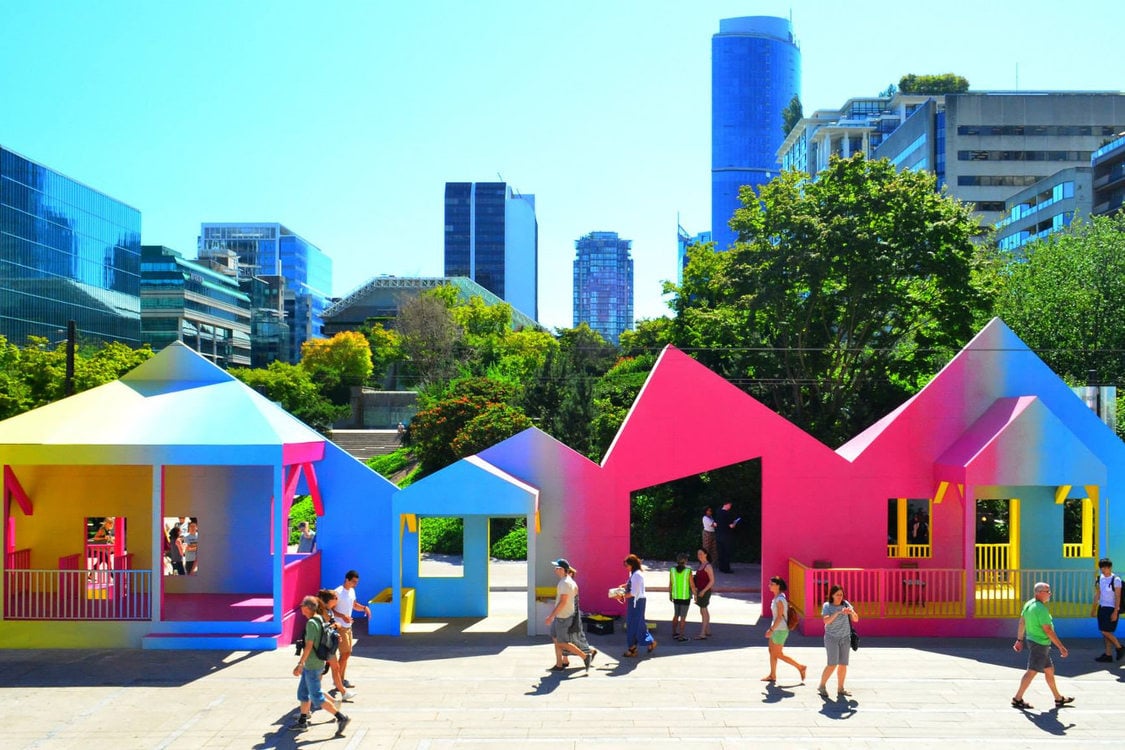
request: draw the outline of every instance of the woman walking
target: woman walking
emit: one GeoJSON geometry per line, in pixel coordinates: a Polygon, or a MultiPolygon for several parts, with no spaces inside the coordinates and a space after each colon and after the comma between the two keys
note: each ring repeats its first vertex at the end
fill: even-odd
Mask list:
{"type": "Polygon", "coordinates": [[[805,679],[807,668],[783,653],[783,647],[789,635],[787,620],[790,603],[787,596],[787,584],[784,579],[778,576],[774,576],[770,579],[768,587],[773,597],[771,608],[773,618],[771,626],[766,632],[766,636],[769,640],[770,673],[761,680],[768,682],[776,681],[776,667],[779,660],[797,668],[802,684],[805,679]]]}
{"type": "Polygon", "coordinates": [[[618,601],[623,601],[627,604],[626,617],[627,649],[623,657],[634,658],[638,656],[637,648],[640,643],[646,643],[648,653],[653,652],[658,644],[647,628],[645,619],[646,599],[644,578],[641,572],[641,560],[634,554],[629,554],[624,562],[624,566],[630,571],[628,579],[624,585],[625,591],[618,601]]]}
{"type": "Polygon", "coordinates": [[[709,603],[715,578],[711,564],[711,555],[704,547],[696,551],[699,564],[692,581],[692,591],[696,604],[700,608],[702,621],[700,633],[695,640],[703,640],[710,637],[709,603]]]}
{"type": "Polygon", "coordinates": [[[827,653],[827,665],[823,671],[818,688],[819,695],[823,698],[828,699],[827,683],[834,670],[837,674],[837,699],[844,698],[852,694],[845,689],[845,682],[850,655],[851,623],[858,622],[860,618],[850,603],[845,600],[843,588],[837,584],[830,587],[827,601],[823,604],[821,613],[825,625],[824,642],[827,653]]]}

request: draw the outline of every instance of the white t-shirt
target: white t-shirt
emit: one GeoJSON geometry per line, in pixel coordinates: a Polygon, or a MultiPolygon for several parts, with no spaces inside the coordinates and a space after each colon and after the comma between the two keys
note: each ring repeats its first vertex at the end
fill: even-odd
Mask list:
{"type": "Polygon", "coordinates": [[[557,588],[556,605],[563,595],[568,595],[567,603],[556,613],[556,619],[566,619],[571,617],[574,612],[574,607],[577,591],[577,586],[573,579],[568,575],[560,579],[557,588]]]}
{"type": "Polygon", "coordinates": [[[644,599],[646,598],[644,577],[639,570],[632,573],[629,578],[630,592],[634,599],[644,599]]]}
{"type": "Polygon", "coordinates": [[[705,515],[702,518],[703,531],[708,532],[714,532],[716,529],[716,523],[712,517],[705,515]]]}
{"type": "Polygon", "coordinates": [[[781,593],[774,598],[771,604],[771,611],[772,617],[771,626],[775,631],[788,631],[787,621],[788,605],[787,595],[781,593]],[[772,624],[777,622],[780,610],[780,624],[772,624]]]}
{"type": "Polygon", "coordinates": [[[343,619],[340,615],[344,614],[351,617],[356,599],[355,588],[347,588],[342,585],[333,589],[338,596],[338,600],[333,614],[335,622],[342,628],[351,628],[351,622],[343,619]]]}
{"type": "MultiPolygon", "coordinates": [[[[1121,580],[1117,575],[1111,573],[1109,577],[1099,574],[1098,586],[1099,588],[1099,606],[1106,607],[1113,607],[1117,605],[1116,598],[1116,589],[1122,585],[1121,580]]],[[[1122,591],[1123,599],[1122,604],[1125,605],[1125,591],[1122,591]]]]}

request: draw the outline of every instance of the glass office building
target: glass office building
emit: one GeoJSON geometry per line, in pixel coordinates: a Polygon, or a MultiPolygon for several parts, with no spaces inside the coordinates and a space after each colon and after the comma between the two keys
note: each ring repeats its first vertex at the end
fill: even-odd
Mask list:
{"type": "Polygon", "coordinates": [[[75,320],[80,341],[118,341],[134,347],[141,345],[140,286],[140,251],[141,215],[138,210],[0,146],[0,333],[13,343],[23,346],[31,334],[55,341],[65,334],[68,320],[75,320]]]}
{"type": "Polygon", "coordinates": [[[631,240],[620,239],[617,232],[590,232],[576,241],[576,258],[573,265],[573,324],[586,323],[611,343],[618,343],[621,332],[633,329],[633,261],[630,255],[631,240]]]}
{"type": "Polygon", "coordinates": [[[240,290],[238,281],[234,276],[184,258],[179,252],[167,247],[143,245],[142,249],[141,290],[142,332],[146,340],[157,352],[176,340],[184,343],[220,367],[247,366],[251,365],[251,316],[250,297],[240,290]]]}
{"type": "Polygon", "coordinates": [[[284,291],[279,301],[282,305],[281,314],[288,329],[289,340],[285,359],[291,363],[299,362],[302,343],[308,340],[323,337],[323,313],[327,309],[331,292],[332,270],[331,260],[317,247],[279,223],[203,223],[198,248],[201,257],[233,251],[239,258],[239,279],[284,277],[284,291]]]}
{"type": "Polygon", "coordinates": [[[518,193],[504,182],[452,182],[445,185],[444,270],[446,277],[464,276],[472,279],[532,319],[536,319],[538,306],[537,283],[538,243],[534,195],[518,193]]]}
{"type": "Polygon", "coordinates": [[[777,152],[785,139],[783,111],[800,89],[801,56],[789,19],[757,16],[720,20],[720,31],[712,37],[712,236],[718,250],[727,249],[737,238],[728,223],[739,203],[739,190],[743,185],[758,186],[768,182],[779,173],[777,152]]]}

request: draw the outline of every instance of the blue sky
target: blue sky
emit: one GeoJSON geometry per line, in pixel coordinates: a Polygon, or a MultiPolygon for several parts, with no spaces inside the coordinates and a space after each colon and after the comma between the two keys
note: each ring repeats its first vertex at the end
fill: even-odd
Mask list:
{"type": "Polygon", "coordinates": [[[573,241],[590,230],[616,231],[633,241],[636,316],[665,314],[659,283],[674,277],[676,216],[692,232],[708,228],[710,209],[710,44],[721,17],[791,14],[802,49],[804,110],[835,107],[851,96],[873,95],[905,73],[959,72],[977,89],[1123,90],[1119,34],[1125,26],[1125,5],[1119,2],[888,2],[599,0],[546,3],[533,0],[312,2],[0,0],[0,144],[141,209],[145,244],[165,244],[193,257],[200,221],[278,220],[322,248],[334,260],[334,294],[343,295],[374,275],[441,275],[444,182],[503,179],[536,198],[540,233],[540,320],[550,326],[571,326],[573,241]]]}

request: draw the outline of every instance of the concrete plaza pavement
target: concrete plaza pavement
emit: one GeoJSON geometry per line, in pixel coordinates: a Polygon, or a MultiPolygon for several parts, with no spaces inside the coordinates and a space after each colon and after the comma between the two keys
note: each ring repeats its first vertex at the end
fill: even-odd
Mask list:
{"type": "MultiPolygon", "coordinates": [[[[294,734],[285,729],[296,711],[293,649],[262,653],[71,650],[0,650],[0,698],[4,707],[1,745],[5,748],[287,748],[310,747],[455,750],[499,748],[701,750],[759,747],[812,748],[955,748],[986,744],[996,748],[1120,747],[1125,741],[1125,662],[1103,666],[1091,660],[1100,650],[1100,638],[1069,642],[1071,657],[1056,660],[1061,691],[1076,698],[1073,706],[1056,710],[1041,676],[1025,696],[1036,708],[1025,712],[1008,707],[1025,664],[1007,639],[864,639],[849,668],[847,701],[820,699],[815,689],[825,656],[819,639],[793,636],[785,651],[810,667],[803,686],[794,669],[779,664],[779,681],[772,686],[759,680],[768,670],[756,568],[744,567],[719,578],[719,592],[712,601],[713,637],[679,644],[667,637],[671,606],[663,592],[653,591],[648,620],[657,622],[658,647],[652,656],[625,660],[621,622],[613,635],[589,637],[599,653],[589,674],[580,668],[551,673],[552,649],[546,638],[526,636],[524,570],[519,563],[494,563],[489,618],[418,622],[400,638],[361,636],[347,672],[359,696],[343,710],[353,718],[344,738],[332,739],[334,725],[319,711],[309,732],[294,734]]],[[[649,585],[657,589],[667,576],[655,563],[649,585]]],[[[698,629],[698,611],[689,615],[689,634],[698,629]]]]}

